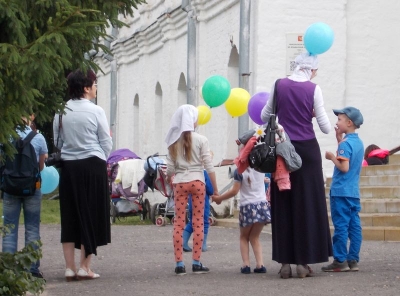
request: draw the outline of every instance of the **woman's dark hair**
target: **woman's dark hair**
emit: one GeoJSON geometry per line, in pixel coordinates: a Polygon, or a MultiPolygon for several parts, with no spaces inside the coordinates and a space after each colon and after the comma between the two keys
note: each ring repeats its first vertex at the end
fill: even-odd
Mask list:
{"type": "Polygon", "coordinates": [[[92,70],[88,70],[86,74],[79,69],[75,70],[75,71],[70,73],[67,78],[68,90],[69,97],[73,100],[77,100],[83,97],[84,93],[84,88],[86,87],[90,87],[94,84],[97,79],[96,75],[92,70]]]}
{"type": "Polygon", "coordinates": [[[380,149],[380,147],[374,144],[370,144],[372,145],[367,146],[365,150],[364,157],[364,159],[367,159],[369,154],[374,150],[379,149],[380,149]]]}

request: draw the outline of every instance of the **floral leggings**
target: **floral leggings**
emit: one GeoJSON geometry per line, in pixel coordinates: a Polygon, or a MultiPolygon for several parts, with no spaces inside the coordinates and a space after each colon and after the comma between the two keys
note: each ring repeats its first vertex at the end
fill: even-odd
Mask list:
{"type": "Polygon", "coordinates": [[[192,215],[193,237],[193,244],[192,259],[199,261],[202,253],[201,247],[202,247],[204,235],[204,214],[205,192],[205,184],[198,180],[189,182],[174,184],[175,217],[174,222],[173,240],[175,259],[176,262],[183,261],[182,251],[183,253],[183,243],[182,234],[185,226],[186,212],[186,207],[188,200],[188,195],[192,194],[192,215]]]}

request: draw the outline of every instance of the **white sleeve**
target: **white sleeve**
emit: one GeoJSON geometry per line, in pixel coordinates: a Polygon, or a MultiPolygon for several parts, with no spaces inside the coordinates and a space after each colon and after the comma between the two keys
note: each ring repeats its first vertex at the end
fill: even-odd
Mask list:
{"type": "Polygon", "coordinates": [[[107,119],[105,113],[103,109],[99,107],[98,120],[98,132],[97,130],[99,143],[104,152],[106,158],[108,158],[112,148],[112,139],[110,135],[110,130],[107,119]]]}
{"type": "Polygon", "coordinates": [[[61,149],[63,145],[63,141],[61,138],[60,130],[59,129],[59,114],[55,114],[53,122],[53,140],[54,146],[61,150],[61,149]]]}
{"type": "Polygon", "coordinates": [[[331,128],[331,124],[329,120],[328,116],[324,108],[324,103],[321,89],[317,84],[314,93],[314,111],[316,119],[321,131],[326,134],[330,133],[331,128]]]}

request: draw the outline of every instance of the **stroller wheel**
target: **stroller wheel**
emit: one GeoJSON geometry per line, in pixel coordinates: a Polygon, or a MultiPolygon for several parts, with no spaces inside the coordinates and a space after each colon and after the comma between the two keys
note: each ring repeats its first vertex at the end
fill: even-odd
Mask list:
{"type": "Polygon", "coordinates": [[[156,220],[156,225],[159,226],[165,226],[166,222],[165,223],[165,218],[161,216],[159,216],[156,220]]]}
{"type": "Polygon", "coordinates": [[[208,220],[210,226],[211,226],[215,225],[216,219],[213,217],[209,217],[208,220]]]}
{"type": "Polygon", "coordinates": [[[175,222],[175,216],[173,216],[170,220],[171,224],[173,225],[175,222]]]}

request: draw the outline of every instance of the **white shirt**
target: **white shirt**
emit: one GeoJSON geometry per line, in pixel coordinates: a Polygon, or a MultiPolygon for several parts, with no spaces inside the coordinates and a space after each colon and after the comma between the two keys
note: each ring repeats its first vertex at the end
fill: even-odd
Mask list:
{"type": "Polygon", "coordinates": [[[54,144],[61,150],[61,156],[63,160],[74,160],[83,159],[95,156],[101,159],[106,160],[112,149],[112,139],[110,135],[110,130],[104,110],[86,99],[70,100],[66,103],[65,113],[62,117],[62,126],[60,132],[60,138],[57,146],[57,139],[59,131],[59,114],[55,115],[53,123],[54,139],[54,144]]]}
{"type": "Polygon", "coordinates": [[[240,207],[248,204],[256,204],[261,202],[266,201],[266,197],[264,181],[265,173],[260,173],[248,167],[241,175],[235,169],[234,176],[234,182],[241,182],[240,193],[240,207]]]}

